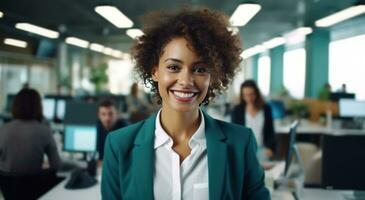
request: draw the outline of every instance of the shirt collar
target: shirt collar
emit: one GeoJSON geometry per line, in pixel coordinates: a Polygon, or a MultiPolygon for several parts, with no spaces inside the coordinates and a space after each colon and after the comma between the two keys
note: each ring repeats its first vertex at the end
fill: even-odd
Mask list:
{"type": "MultiPolygon", "coordinates": [[[[157,114],[155,122],[155,130],[154,149],[160,148],[159,147],[169,143],[172,147],[172,139],[166,132],[162,127],[160,120],[160,117],[161,109],[157,114]]],[[[202,148],[206,148],[205,126],[205,123],[204,116],[201,110],[199,110],[201,119],[200,124],[198,128],[194,134],[192,136],[189,141],[189,146],[193,149],[196,145],[200,145],[202,148]]]]}

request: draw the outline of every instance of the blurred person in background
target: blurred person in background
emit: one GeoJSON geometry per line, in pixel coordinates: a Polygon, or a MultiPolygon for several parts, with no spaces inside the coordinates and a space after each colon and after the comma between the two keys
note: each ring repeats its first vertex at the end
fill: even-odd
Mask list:
{"type": "Polygon", "coordinates": [[[148,102],[144,95],[141,94],[137,83],[133,83],[131,86],[130,93],[127,97],[126,100],[127,104],[127,108],[129,115],[129,120],[132,124],[133,123],[140,121],[148,117],[151,112],[151,106],[148,102]]]}
{"type": "Polygon", "coordinates": [[[49,168],[55,170],[59,169],[61,165],[61,161],[53,135],[50,127],[42,123],[42,109],[41,98],[38,92],[34,89],[24,88],[16,95],[12,107],[12,114],[13,120],[0,128],[0,171],[26,174],[37,173],[43,170],[42,166],[45,154],[48,158],[49,168]]]}
{"type": "Polygon", "coordinates": [[[99,154],[99,160],[103,160],[104,154],[104,146],[106,137],[109,132],[116,130],[125,126],[129,124],[124,120],[120,118],[119,117],[117,109],[115,104],[112,100],[108,99],[107,99],[100,101],[98,108],[98,116],[99,120],[97,122],[97,150],[99,154]]]}
{"type": "Polygon", "coordinates": [[[244,125],[249,128],[251,128],[256,138],[259,147],[263,147],[264,155],[268,158],[272,158],[276,150],[276,143],[274,129],[272,113],[270,106],[266,104],[258,87],[255,81],[251,80],[247,80],[241,84],[240,91],[240,103],[234,107],[231,117],[232,122],[237,124],[244,125]]]}
{"type": "Polygon", "coordinates": [[[331,85],[328,83],[326,83],[320,91],[318,95],[319,100],[321,100],[326,101],[330,99],[331,89],[331,85]]]}

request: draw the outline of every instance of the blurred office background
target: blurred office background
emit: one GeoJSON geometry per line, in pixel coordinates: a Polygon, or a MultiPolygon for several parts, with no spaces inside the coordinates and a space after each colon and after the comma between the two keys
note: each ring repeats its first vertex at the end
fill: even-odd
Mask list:
{"type": "MultiPolygon", "coordinates": [[[[151,11],[176,10],[185,5],[196,6],[205,6],[222,11],[231,17],[233,33],[241,36],[243,47],[241,69],[236,75],[230,88],[205,109],[213,116],[230,122],[232,109],[239,102],[240,84],[250,78],[256,81],[266,101],[272,108],[278,149],[272,161],[280,162],[285,159],[290,149],[289,127],[291,123],[297,119],[301,121],[296,133],[296,146],[300,155],[305,173],[303,186],[316,189],[305,191],[317,195],[343,197],[342,193],[323,193],[331,189],[340,190],[365,190],[365,172],[358,166],[364,166],[365,154],[355,152],[365,152],[364,146],[365,134],[365,77],[365,2],[354,0],[269,0],[245,1],[232,0],[152,1],[131,0],[117,1],[58,0],[50,1],[1,0],[0,8],[0,127],[12,120],[11,109],[13,98],[23,88],[34,88],[42,95],[44,121],[52,128],[62,158],[70,160],[75,159],[83,160],[84,156],[70,155],[79,152],[89,152],[93,150],[71,150],[63,147],[67,128],[72,129],[78,126],[93,127],[97,120],[97,104],[104,99],[112,99],[115,103],[120,117],[130,124],[143,119],[159,108],[148,89],[144,87],[133,71],[134,65],[130,55],[130,49],[136,37],[141,36],[141,16],[151,11]],[[130,101],[132,83],[138,83],[138,93],[143,105],[140,110],[133,110],[130,101]],[[235,21],[233,16],[240,6],[248,3],[252,5],[235,21]],[[353,177],[354,182],[348,182],[345,177],[339,177],[336,181],[330,178],[346,169],[349,177],[353,177]],[[116,16],[121,13],[127,20],[108,18],[108,13],[116,16]],[[344,158],[345,165],[339,165],[334,156],[340,158],[350,156],[350,160],[344,158]],[[344,150],[335,153],[332,148],[344,150]],[[340,14],[330,18],[325,18],[334,14],[340,14]],[[349,148],[358,145],[360,149],[349,148]]],[[[273,199],[292,199],[290,195],[284,198],[276,196],[273,188],[273,199]]]]}

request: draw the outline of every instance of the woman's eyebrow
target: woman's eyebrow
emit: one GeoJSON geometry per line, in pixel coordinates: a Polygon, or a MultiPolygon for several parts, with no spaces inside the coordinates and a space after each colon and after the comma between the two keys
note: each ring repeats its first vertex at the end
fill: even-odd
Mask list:
{"type": "Polygon", "coordinates": [[[164,62],[166,62],[170,60],[176,62],[182,63],[184,62],[180,60],[175,58],[167,58],[167,60],[166,58],[164,62]]]}
{"type": "MultiPolygon", "coordinates": [[[[168,61],[172,61],[177,62],[183,64],[181,63],[185,63],[183,61],[175,58],[168,58],[166,59],[165,59],[164,63],[168,61]]],[[[195,65],[198,64],[205,64],[207,63],[203,60],[199,60],[192,63],[195,65]]]]}

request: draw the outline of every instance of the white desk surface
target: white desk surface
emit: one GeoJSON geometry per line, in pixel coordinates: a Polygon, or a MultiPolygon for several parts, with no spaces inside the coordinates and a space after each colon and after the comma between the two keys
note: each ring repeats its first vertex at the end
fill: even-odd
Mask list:
{"type": "MultiPolygon", "coordinates": [[[[48,192],[39,199],[42,200],[78,200],[82,199],[93,200],[101,200],[100,183],[101,178],[102,177],[98,176],[98,183],[92,187],[85,189],[70,190],[63,188],[69,179],[67,178],[61,182],[48,192]]],[[[320,189],[303,189],[300,194],[300,200],[344,200],[343,194],[351,195],[353,193],[350,191],[335,191],[320,189]]],[[[277,178],[281,174],[284,169],[284,162],[280,162],[270,170],[266,171],[265,172],[266,177],[270,177],[277,178]]],[[[273,200],[294,200],[293,196],[289,192],[285,191],[274,191],[271,195],[273,200]]]]}
{"type": "MultiPolygon", "coordinates": [[[[343,195],[349,196],[353,195],[353,191],[343,191],[339,190],[337,191],[333,190],[315,189],[303,189],[301,193],[299,195],[299,199],[302,200],[346,200],[345,196],[343,195]]],[[[272,195],[272,200],[294,200],[293,196],[289,193],[284,191],[275,191],[272,195]]]]}
{"type": "MultiPolygon", "coordinates": [[[[311,122],[304,120],[302,121],[301,121],[297,129],[297,134],[314,134],[335,135],[365,135],[365,129],[360,130],[352,129],[341,129],[329,127],[327,127],[318,123],[311,122]]],[[[288,134],[290,129],[290,124],[282,124],[281,122],[275,121],[275,129],[276,133],[281,134],[288,134]]]]}
{"type": "MultiPolygon", "coordinates": [[[[65,189],[64,186],[68,180],[66,179],[60,183],[54,188],[39,199],[42,200],[79,200],[83,199],[92,200],[101,200],[100,187],[100,182],[94,186],[88,189],[70,190],[65,189]]],[[[350,195],[353,193],[350,191],[335,191],[320,189],[303,189],[300,195],[300,200],[342,200],[346,199],[342,196],[345,194],[350,195]]],[[[294,200],[293,196],[289,193],[285,191],[274,191],[271,196],[272,196],[272,200],[294,200]]]]}
{"type": "Polygon", "coordinates": [[[40,200],[85,200],[99,200],[101,199],[100,184],[100,178],[97,183],[97,184],[92,187],[84,189],[77,189],[73,190],[65,189],[65,187],[64,187],[69,179],[70,178],[67,178],[61,182],[41,197],[40,200]]]}

